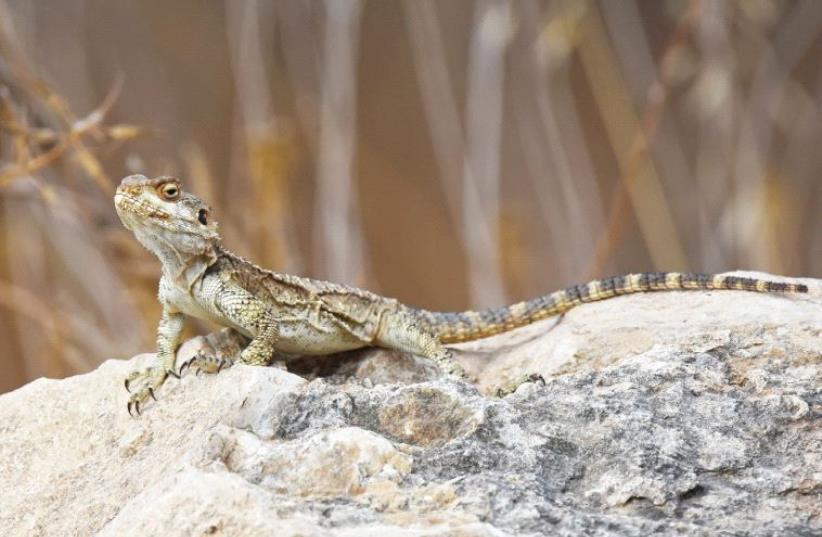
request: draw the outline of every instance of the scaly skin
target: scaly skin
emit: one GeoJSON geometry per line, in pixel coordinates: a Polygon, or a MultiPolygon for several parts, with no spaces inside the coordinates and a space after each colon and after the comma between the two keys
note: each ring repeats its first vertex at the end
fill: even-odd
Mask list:
{"type": "MultiPolygon", "coordinates": [[[[127,403],[129,412],[138,412],[148,397],[153,397],[169,375],[178,376],[173,366],[185,315],[206,319],[236,330],[251,340],[238,357],[243,364],[268,365],[275,351],[307,355],[321,355],[369,346],[377,346],[412,353],[434,360],[446,374],[463,377],[463,371],[444,344],[475,340],[510,330],[562,313],[579,304],[637,292],[696,289],[737,289],[762,292],[807,292],[806,286],[730,276],[669,273],[634,274],[595,281],[506,307],[457,313],[442,313],[416,309],[362,289],[265,270],[223,249],[210,208],[196,196],[182,191],[179,181],[171,177],[148,178],[137,174],[123,179],[115,194],[115,207],[125,226],[134,232],[137,239],[161,261],[163,269],[158,296],[164,310],[157,331],[157,365],[133,372],[125,381],[126,389],[135,388],[127,403]]],[[[215,372],[232,364],[216,357],[198,356],[186,364],[207,372],[215,372]]]]}

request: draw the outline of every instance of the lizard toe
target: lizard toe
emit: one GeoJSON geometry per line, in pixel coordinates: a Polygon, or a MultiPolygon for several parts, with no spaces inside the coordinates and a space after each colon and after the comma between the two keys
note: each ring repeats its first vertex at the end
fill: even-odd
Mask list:
{"type": "Polygon", "coordinates": [[[135,381],[141,381],[147,377],[154,368],[149,366],[148,368],[138,369],[131,372],[124,380],[124,386],[127,392],[131,392],[131,388],[135,381]]]}
{"type": "Polygon", "coordinates": [[[165,381],[168,375],[165,369],[156,367],[150,367],[132,372],[125,381],[126,387],[130,394],[127,405],[127,410],[132,417],[141,415],[141,407],[149,397],[157,401],[156,392],[162,385],[165,381]]]}
{"type": "Polygon", "coordinates": [[[544,377],[541,374],[537,373],[531,373],[528,377],[529,381],[532,382],[539,383],[542,387],[546,386],[546,382],[544,377]]]}
{"type": "Polygon", "coordinates": [[[453,362],[449,367],[445,367],[445,372],[449,375],[463,380],[466,376],[465,372],[461,365],[455,362],[453,362]]]}
{"type": "Polygon", "coordinates": [[[233,362],[221,356],[217,356],[212,354],[198,353],[193,357],[182,365],[180,369],[181,374],[184,368],[193,368],[198,376],[202,373],[213,374],[219,373],[223,369],[231,366],[233,362]]]}
{"type": "Polygon", "coordinates": [[[177,371],[177,373],[178,377],[182,377],[183,373],[184,373],[185,369],[189,368],[194,358],[190,358],[192,359],[187,360],[182,363],[177,371]]]}
{"type": "Polygon", "coordinates": [[[439,364],[441,371],[450,376],[460,379],[466,379],[466,374],[462,366],[455,360],[451,351],[444,348],[434,356],[434,360],[439,364]]]}

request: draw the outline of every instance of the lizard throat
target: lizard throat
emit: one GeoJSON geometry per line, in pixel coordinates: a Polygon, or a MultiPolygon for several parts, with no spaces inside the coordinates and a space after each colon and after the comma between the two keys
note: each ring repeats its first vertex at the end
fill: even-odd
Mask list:
{"type": "Polygon", "coordinates": [[[174,232],[161,227],[142,227],[133,230],[135,236],[142,245],[159,259],[162,265],[164,276],[176,285],[189,289],[217,259],[217,253],[215,247],[208,241],[184,232],[180,233],[174,232]]]}

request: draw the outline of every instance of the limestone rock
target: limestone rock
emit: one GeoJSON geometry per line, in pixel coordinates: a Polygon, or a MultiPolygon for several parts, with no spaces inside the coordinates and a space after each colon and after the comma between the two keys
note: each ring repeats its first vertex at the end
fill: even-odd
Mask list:
{"type": "MultiPolygon", "coordinates": [[[[563,317],[457,348],[457,355],[478,385],[441,378],[424,360],[375,349],[320,359],[282,358],[290,369],[235,366],[214,375],[187,374],[179,381],[170,379],[137,420],[128,416],[122,378],[154,355],[140,355],[129,361],[110,360],[91,373],[57,381],[41,379],[0,397],[0,522],[4,535],[156,535],[401,536],[463,536],[556,535],[562,536],[663,535],[822,535],[822,281],[804,280],[812,289],[808,296],[778,296],[729,291],[657,293],[627,296],[578,307],[563,317]],[[532,371],[543,374],[547,384],[529,383],[502,400],[486,394],[532,371]]],[[[190,342],[179,352],[182,360],[200,345],[217,346],[224,334],[190,342]]]]}

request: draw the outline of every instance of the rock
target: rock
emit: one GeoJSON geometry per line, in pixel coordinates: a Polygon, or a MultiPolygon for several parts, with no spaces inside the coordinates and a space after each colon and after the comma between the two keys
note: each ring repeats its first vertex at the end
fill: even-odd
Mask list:
{"type": "MultiPolygon", "coordinates": [[[[0,524],[4,535],[149,535],[416,536],[611,535],[822,535],[822,281],[804,280],[812,288],[808,296],[779,296],[730,291],[653,293],[621,297],[576,308],[563,317],[457,348],[457,355],[478,385],[440,378],[426,361],[376,349],[313,360],[283,357],[291,370],[300,369],[306,379],[282,368],[234,366],[217,374],[170,379],[137,420],[128,416],[122,378],[154,356],[142,354],[129,361],[110,360],[91,373],[62,380],[38,380],[0,398],[0,524]],[[546,384],[530,383],[503,399],[486,396],[524,373],[541,373],[546,384]]],[[[179,353],[182,360],[203,345],[217,348],[225,333],[190,341],[179,353]]]]}

